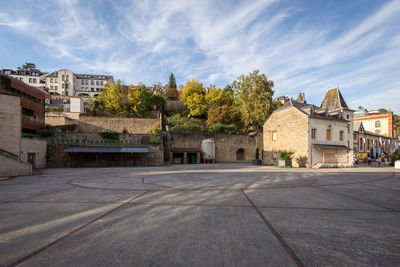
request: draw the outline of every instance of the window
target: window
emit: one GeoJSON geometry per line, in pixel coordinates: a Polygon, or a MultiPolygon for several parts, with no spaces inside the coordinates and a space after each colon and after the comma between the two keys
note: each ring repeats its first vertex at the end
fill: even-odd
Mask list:
{"type": "Polygon", "coordinates": [[[19,80],[23,82],[23,78],[19,78],[21,79],[19,80]]]}
{"type": "Polygon", "coordinates": [[[312,139],[316,139],[316,129],[312,129],[311,132],[311,137],[312,139]]]}
{"type": "Polygon", "coordinates": [[[50,80],[50,81],[52,84],[54,80],[53,79],[52,77],[50,80]]]}
{"type": "Polygon", "coordinates": [[[32,83],[32,78],[29,78],[29,83],[32,83]]]}
{"type": "Polygon", "coordinates": [[[37,79],[35,78],[33,78],[33,83],[37,83],[37,79]]]}
{"type": "Polygon", "coordinates": [[[340,136],[339,134],[340,138],[340,141],[343,141],[344,137],[344,131],[340,131],[340,136]]]}
{"type": "Polygon", "coordinates": [[[66,91],[66,96],[68,96],[68,91],[66,91]]]}
{"type": "Polygon", "coordinates": [[[99,85],[99,81],[96,81],[96,85],[99,85]]]}
{"type": "Polygon", "coordinates": [[[350,141],[347,141],[347,147],[350,148],[350,141]]]}
{"type": "Polygon", "coordinates": [[[349,119],[349,115],[346,115],[346,118],[349,119]]]}
{"type": "Polygon", "coordinates": [[[350,133],[350,125],[347,125],[347,131],[349,135],[350,133]]]}
{"type": "Polygon", "coordinates": [[[58,88],[57,84],[55,87],[56,91],[58,88]]]}
{"type": "Polygon", "coordinates": [[[66,75],[66,81],[69,81],[69,75],[66,75]]]}
{"type": "Polygon", "coordinates": [[[69,87],[69,84],[66,84],[66,89],[70,88],[69,87]]]}
{"type": "Polygon", "coordinates": [[[370,141],[371,140],[367,139],[367,148],[369,151],[370,147],[370,141]]]}
{"type": "Polygon", "coordinates": [[[103,85],[103,81],[100,81],[100,85],[103,85]]]}
{"type": "Polygon", "coordinates": [[[51,84],[50,89],[53,89],[53,85],[52,86],[51,84]]]}
{"type": "Polygon", "coordinates": [[[89,80],[85,80],[85,84],[88,85],[89,85],[89,80]]]}
{"type": "Polygon", "coordinates": [[[94,85],[94,80],[91,80],[91,85],[94,85]]]}
{"type": "Polygon", "coordinates": [[[81,87],[81,91],[84,91],[84,87],[81,87]]]}
{"type": "Polygon", "coordinates": [[[277,131],[273,131],[272,134],[272,140],[275,141],[277,140],[277,131]]]}
{"type": "Polygon", "coordinates": [[[94,88],[91,88],[91,92],[94,92],[94,88]]]}
{"type": "Polygon", "coordinates": [[[84,80],[81,80],[81,85],[84,85],[84,80]]]}
{"type": "Polygon", "coordinates": [[[86,91],[89,91],[89,89],[90,88],[86,87],[86,91]]]}
{"type": "Polygon", "coordinates": [[[62,84],[62,88],[64,89],[64,84],[62,84]]]}
{"type": "Polygon", "coordinates": [[[375,128],[380,128],[381,126],[381,125],[380,121],[376,121],[375,124],[375,128]]]}
{"type": "Polygon", "coordinates": [[[58,79],[56,77],[55,82],[56,83],[58,83],[58,79]]]}
{"type": "Polygon", "coordinates": [[[65,81],[65,75],[62,75],[62,81],[65,81]]]}
{"type": "Polygon", "coordinates": [[[363,139],[361,136],[359,142],[360,152],[363,148],[363,139]]]}
{"type": "Polygon", "coordinates": [[[326,140],[331,140],[331,130],[329,129],[327,129],[326,134],[326,140]]]}
{"type": "Polygon", "coordinates": [[[355,134],[353,134],[353,140],[356,141],[357,141],[357,135],[355,134]]]}
{"type": "Polygon", "coordinates": [[[101,90],[98,88],[95,89],[99,92],[101,90]]]}

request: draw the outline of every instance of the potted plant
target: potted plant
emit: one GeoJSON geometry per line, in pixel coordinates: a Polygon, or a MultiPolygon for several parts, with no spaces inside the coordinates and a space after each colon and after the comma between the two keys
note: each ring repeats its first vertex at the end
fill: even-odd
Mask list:
{"type": "Polygon", "coordinates": [[[262,160],[259,159],[259,136],[257,136],[256,143],[255,159],[255,160],[252,161],[252,165],[262,165],[262,160]]]}
{"type": "Polygon", "coordinates": [[[279,158],[278,163],[280,167],[290,167],[292,166],[292,162],[291,158],[294,153],[294,152],[287,150],[279,150],[278,152],[278,156],[279,158]]]}

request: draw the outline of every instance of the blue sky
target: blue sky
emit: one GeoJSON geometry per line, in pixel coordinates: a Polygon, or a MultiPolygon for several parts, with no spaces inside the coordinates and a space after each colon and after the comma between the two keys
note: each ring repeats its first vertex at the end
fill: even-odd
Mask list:
{"type": "Polygon", "coordinates": [[[354,109],[361,105],[371,109],[384,107],[400,113],[400,1],[352,0],[290,1],[286,0],[246,1],[205,0],[199,1],[180,0],[172,1],[88,0],[84,1],[72,0],[1,0],[0,19],[0,68],[15,68],[26,62],[34,62],[43,72],[67,68],[79,73],[110,74],[128,84],[141,82],[150,85],[159,82],[166,83],[170,72],[174,72],[178,84],[183,84],[190,79],[197,79],[207,86],[211,83],[221,87],[229,84],[240,75],[258,69],[275,83],[275,96],[285,95],[296,97],[299,92],[305,92],[308,102],[316,104],[320,103],[328,87],[335,88],[337,83],[349,106],[354,109]]]}

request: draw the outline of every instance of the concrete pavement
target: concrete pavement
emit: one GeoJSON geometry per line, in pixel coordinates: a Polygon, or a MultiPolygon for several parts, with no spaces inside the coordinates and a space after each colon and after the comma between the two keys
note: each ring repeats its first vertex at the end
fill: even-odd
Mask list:
{"type": "Polygon", "coordinates": [[[90,168],[42,170],[38,175],[0,181],[0,265],[49,266],[319,266],[371,266],[395,266],[400,264],[400,173],[392,168],[364,168],[313,170],[305,169],[283,169],[268,167],[258,167],[241,164],[216,164],[212,165],[186,165],[152,168],[90,168]]]}

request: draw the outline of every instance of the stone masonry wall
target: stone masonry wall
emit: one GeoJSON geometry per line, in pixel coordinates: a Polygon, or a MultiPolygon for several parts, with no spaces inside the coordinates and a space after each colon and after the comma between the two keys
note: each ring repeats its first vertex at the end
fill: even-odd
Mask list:
{"type": "MultiPolygon", "coordinates": [[[[221,134],[199,133],[171,133],[171,148],[194,148],[201,149],[201,141],[205,139],[214,138],[215,144],[215,151],[216,157],[215,161],[220,163],[239,162],[250,162],[255,159],[256,143],[256,137],[251,137],[247,135],[235,135],[221,134]],[[237,154],[236,154],[239,149],[244,149],[244,156],[243,160],[237,160],[237,154]]],[[[260,142],[259,147],[262,152],[262,138],[260,135],[260,142]]],[[[260,153],[260,159],[261,157],[261,151],[260,153]]]]}
{"type": "Polygon", "coordinates": [[[21,112],[20,99],[19,97],[5,94],[0,94],[0,148],[10,153],[20,156],[21,144],[21,112]]]}
{"type": "Polygon", "coordinates": [[[291,107],[285,110],[273,113],[264,125],[263,130],[263,164],[268,165],[278,165],[278,161],[277,150],[289,150],[295,152],[292,158],[292,165],[295,167],[299,167],[295,159],[301,156],[308,156],[308,120],[307,116],[296,109],[296,108],[291,107]],[[273,131],[277,131],[277,140],[273,141],[272,136],[273,131]]]}

